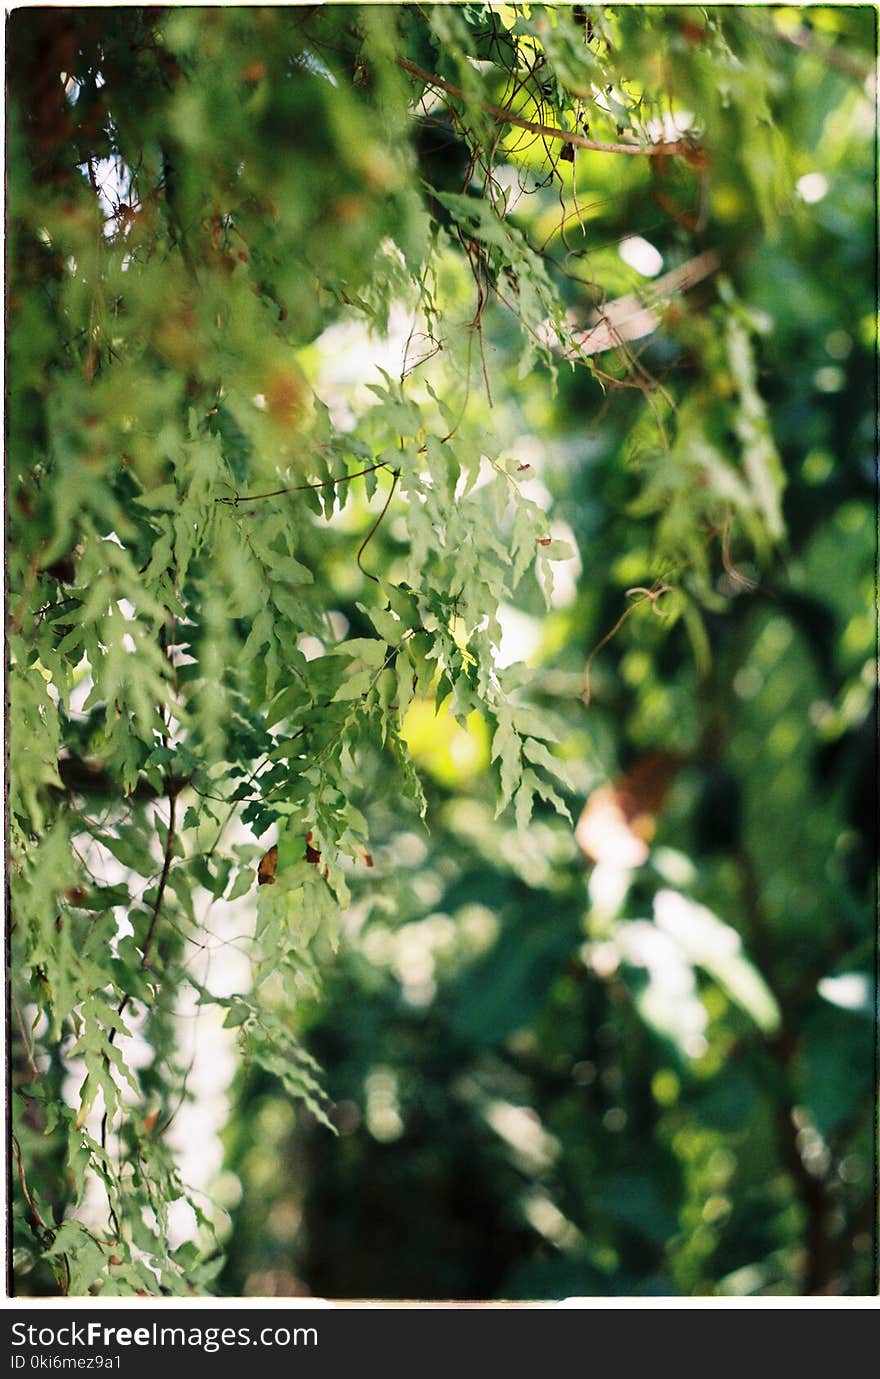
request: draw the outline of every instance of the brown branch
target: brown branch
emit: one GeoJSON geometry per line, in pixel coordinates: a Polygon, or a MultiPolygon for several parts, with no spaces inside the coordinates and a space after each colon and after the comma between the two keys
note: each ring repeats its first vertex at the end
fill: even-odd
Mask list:
{"type": "MultiPolygon", "coordinates": [[[[629,294],[615,299],[595,311],[592,324],[571,334],[572,350],[564,358],[587,356],[617,348],[624,342],[635,341],[653,333],[660,324],[659,310],[677,293],[686,291],[717,271],[721,262],[718,252],[710,249],[641,287],[639,294],[629,294]]],[[[551,344],[561,350],[562,343],[548,322],[545,329],[551,344]]]]}
{"type": "Polygon", "coordinates": [[[191,783],[191,776],[165,776],[162,791],[142,777],[126,797],[120,784],[111,774],[88,757],[67,755],[57,759],[57,767],[63,790],[56,786],[48,788],[56,795],[78,794],[94,800],[117,799],[155,800],[168,793],[178,794],[191,783]]]}
{"type": "Polygon", "coordinates": [[[17,1136],[13,1133],[10,1137],[17,1164],[19,1182],[22,1193],[32,1218],[33,1222],[38,1229],[51,1238],[55,1233],[42,1217],[29,1191],[25,1176],[20,1146],[17,1136]]]}
{"type": "MultiPolygon", "coordinates": [[[[558,140],[576,148],[592,151],[631,155],[654,156],[672,156],[692,151],[696,146],[692,141],[685,139],[646,145],[597,141],[577,133],[525,119],[489,102],[481,101],[481,108],[496,119],[546,138],[558,140]]],[[[462,89],[432,74],[403,58],[397,57],[396,62],[404,70],[415,77],[457,99],[463,100],[467,99],[462,89]]]]}
{"type": "Polygon", "coordinates": [[[232,498],[218,497],[213,500],[217,503],[233,506],[237,506],[242,503],[261,501],[266,499],[291,493],[322,489],[335,486],[387,467],[387,461],[380,461],[355,473],[324,481],[313,482],[282,488],[269,492],[257,495],[241,496],[237,494],[232,498]]]}

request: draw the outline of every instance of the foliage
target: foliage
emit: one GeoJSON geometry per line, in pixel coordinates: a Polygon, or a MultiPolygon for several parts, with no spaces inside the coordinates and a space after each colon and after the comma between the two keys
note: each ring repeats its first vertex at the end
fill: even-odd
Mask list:
{"type": "Polygon", "coordinates": [[[297,1258],[310,1287],[336,1294],[511,1295],[864,1287],[869,1023],[843,992],[867,989],[866,853],[847,801],[869,708],[867,477],[845,457],[871,440],[858,426],[872,337],[861,323],[870,194],[863,112],[870,25],[856,11],[817,11],[809,27],[789,11],[463,5],[17,12],[10,27],[10,794],[17,1262],[23,1290],[163,1294],[299,1286],[271,1262],[280,1205],[306,1212],[297,1258]],[[186,1021],[237,1038],[243,1059],[228,1156],[246,1195],[235,1221],[184,1182],[173,1131],[191,1093],[186,1021]],[[593,845],[586,888],[570,813],[610,779],[640,865],[593,845]],[[610,246],[647,234],[690,291],[651,285],[610,246]],[[502,648],[515,600],[539,631],[538,668],[510,663],[502,648]],[[794,187],[807,174],[840,186],[812,220],[794,187]],[[560,595],[574,541],[585,569],[574,599],[560,595]],[[345,375],[350,341],[374,359],[366,377],[345,375]],[[248,958],[235,984],[218,972],[230,948],[248,958]],[[288,1144],[299,1180],[265,1165],[288,1144]],[[660,751],[655,795],[638,767],[660,751]],[[656,848],[638,816],[661,820],[656,848]],[[437,1248],[401,1248],[404,1230],[437,1248]],[[368,1184],[362,1217],[349,1203],[368,1184]]]}

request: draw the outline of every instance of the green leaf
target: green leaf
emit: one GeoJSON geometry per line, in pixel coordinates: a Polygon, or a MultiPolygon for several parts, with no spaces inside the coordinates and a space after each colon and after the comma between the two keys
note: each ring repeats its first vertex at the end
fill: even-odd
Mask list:
{"type": "Polygon", "coordinates": [[[373,639],[363,638],[354,638],[336,645],[328,650],[328,655],[337,656],[347,655],[351,660],[361,660],[371,667],[378,668],[385,663],[388,653],[388,648],[385,642],[373,639]]]}
{"type": "Polygon", "coordinates": [[[229,1007],[224,1018],[223,1027],[228,1029],[241,1027],[248,1020],[252,1013],[250,1007],[244,1004],[234,1004],[229,1007]]]}
{"type": "Polygon", "coordinates": [[[370,689],[373,683],[374,673],[369,670],[353,673],[342,683],[333,696],[331,702],[346,702],[362,698],[370,689]]]}
{"type": "Polygon", "coordinates": [[[251,890],[254,882],[254,873],[252,868],[242,867],[238,873],[231,889],[225,898],[230,902],[236,900],[251,890]]]}
{"type": "Polygon", "coordinates": [[[136,497],[134,502],[150,511],[174,511],[180,505],[180,496],[176,484],[165,484],[136,497]]]}

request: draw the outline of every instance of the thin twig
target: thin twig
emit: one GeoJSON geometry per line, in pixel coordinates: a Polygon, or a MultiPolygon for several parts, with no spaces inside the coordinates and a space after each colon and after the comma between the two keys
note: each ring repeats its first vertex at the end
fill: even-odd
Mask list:
{"type": "Polygon", "coordinates": [[[356,558],[358,567],[369,578],[375,582],[379,582],[378,577],[365,569],[362,563],[362,555],[381,524],[387,512],[394,494],[400,474],[400,470],[394,470],[392,482],[384,505],[366,536],[359,547],[356,558]]]}
{"type": "Polygon", "coordinates": [[[637,593],[641,595],[639,599],[626,608],[612,628],[603,636],[590,652],[585,663],[583,678],[582,702],[588,707],[591,699],[591,668],[594,658],[614,637],[634,611],[646,602],[652,604],[652,611],[659,616],[663,616],[658,601],[663,594],[672,592],[672,586],[665,583],[658,583],[651,589],[635,587],[626,591],[628,598],[637,593]]]}
{"type": "MultiPolygon", "coordinates": [[[[497,119],[545,138],[556,139],[572,146],[590,151],[647,156],[671,156],[692,151],[696,146],[691,140],[681,139],[676,141],[644,145],[597,141],[573,132],[525,119],[512,113],[508,110],[487,102],[480,102],[481,108],[497,119]]],[[[466,100],[466,95],[462,89],[432,74],[403,58],[397,56],[396,61],[401,68],[417,78],[457,99],[466,100]]]]}
{"type": "Polygon", "coordinates": [[[299,485],[280,488],[273,491],[261,494],[245,496],[236,495],[232,498],[218,497],[214,499],[215,503],[233,506],[266,499],[291,493],[322,489],[336,486],[381,469],[388,467],[387,461],[380,461],[355,473],[324,481],[307,483],[299,485]]]}

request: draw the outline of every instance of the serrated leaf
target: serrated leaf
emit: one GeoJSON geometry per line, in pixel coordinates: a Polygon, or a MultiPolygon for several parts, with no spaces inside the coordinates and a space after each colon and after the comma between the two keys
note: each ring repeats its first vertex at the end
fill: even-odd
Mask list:
{"type": "Polygon", "coordinates": [[[351,660],[362,660],[369,666],[377,669],[383,665],[387,657],[388,648],[385,642],[369,638],[353,638],[329,649],[327,654],[331,656],[348,656],[351,660]]]}
{"type": "Polygon", "coordinates": [[[337,690],[333,696],[331,702],[346,702],[362,698],[370,689],[375,673],[367,669],[367,671],[356,672],[348,677],[337,690]]]}
{"type": "Polygon", "coordinates": [[[523,754],[534,764],[539,765],[558,779],[569,791],[574,789],[564,763],[552,755],[544,744],[532,738],[524,738],[523,743],[523,754]]]}
{"type": "Polygon", "coordinates": [[[522,767],[521,746],[519,737],[509,720],[503,718],[499,723],[493,738],[491,752],[491,762],[500,761],[500,772],[501,794],[496,810],[496,819],[513,797],[522,777],[522,767]]]}

